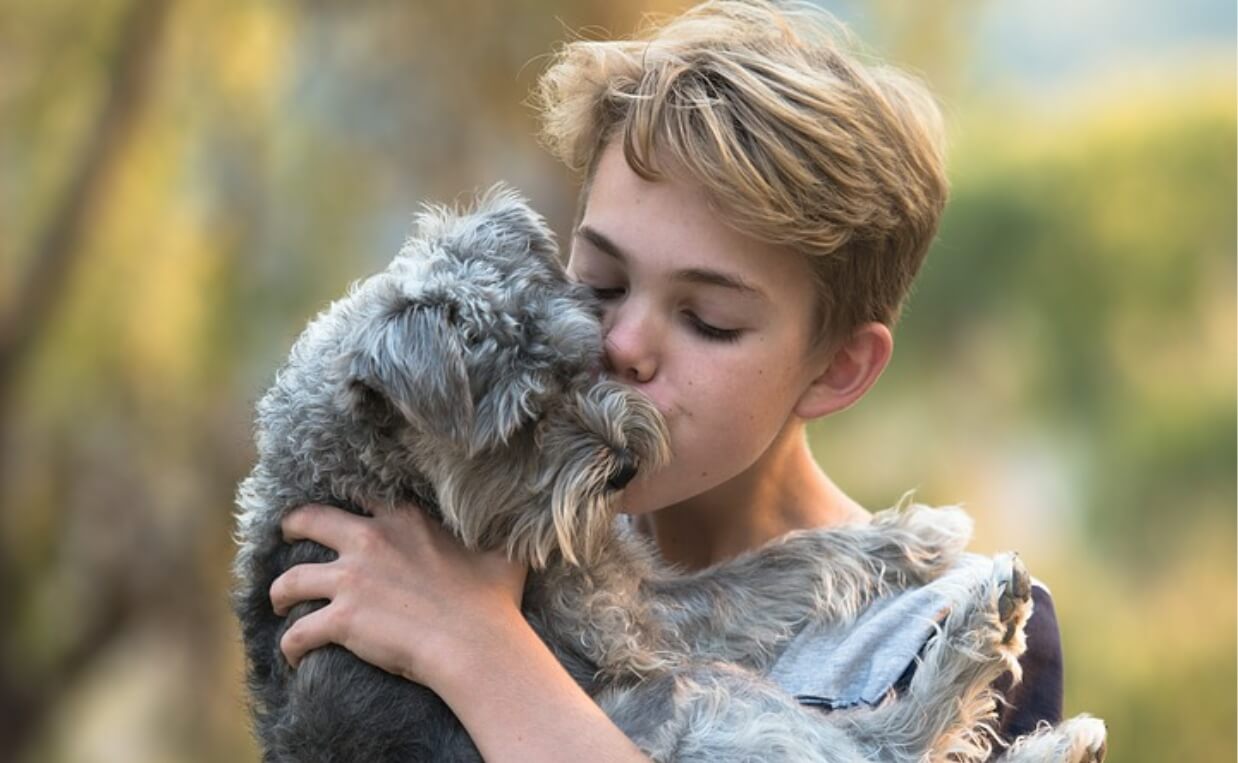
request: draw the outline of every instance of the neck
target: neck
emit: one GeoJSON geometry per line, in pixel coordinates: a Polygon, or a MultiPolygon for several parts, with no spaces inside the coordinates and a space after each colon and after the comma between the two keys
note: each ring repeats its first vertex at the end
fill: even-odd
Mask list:
{"type": "Polygon", "coordinates": [[[835,526],[867,521],[871,515],[836,486],[814,460],[808,446],[802,421],[792,419],[757,462],[732,479],[688,500],[637,518],[637,528],[654,539],[665,561],[690,569],[699,569],[721,562],[758,547],[792,530],[835,526]]]}

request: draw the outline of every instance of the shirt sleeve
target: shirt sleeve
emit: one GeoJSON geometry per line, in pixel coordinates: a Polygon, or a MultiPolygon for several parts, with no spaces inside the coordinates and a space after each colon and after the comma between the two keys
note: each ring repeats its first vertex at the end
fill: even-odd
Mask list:
{"type": "MultiPolygon", "coordinates": [[[[1023,674],[1021,683],[1012,687],[1012,674],[1006,673],[994,683],[994,687],[1002,693],[1007,702],[999,709],[998,730],[1001,740],[1008,742],[1035,729],[1042,720],[1055,725],[1061,721],[1063,704],[1064,668],[1060,632],[1054,606],[1049,591],[1037,583],[1032,589],[1033,611],[1025,627],[1027,649],[1019,660],[1023,674]]],[[[996,745],[991,761],[1001,754],[1002,748],[996,745]]]]}

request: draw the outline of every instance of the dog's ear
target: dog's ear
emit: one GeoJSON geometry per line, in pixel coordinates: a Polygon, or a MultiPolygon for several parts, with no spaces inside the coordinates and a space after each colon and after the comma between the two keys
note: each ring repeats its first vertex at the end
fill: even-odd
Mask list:
{"type": "Polygon", "coordinates": [[[480,196],[476,205],[476,216],[487,231],[482,235],[490,239],[490,245],[494,250],[533,254],[557,263],[558,248],[554,235],[541,215],[533,210],[521,193],[501,181],[493,185],[480,196]]]}
{"type": "Polygon", "coordinates": [[[473,409],[469,381],[459,334],[453,326],[453,306],[441,303],[431,305],[410,303],[401,309],[388,312],[378,317],[359,334],[346,358],[346,385],[356,405],[376,393],[388,402],[420,431],[462,440],[468,437],[472,427],[473,409]]]}
{"type": "Polygon", "coordinates": [[[550,391],[549,374],[542,372],[524,372],[498,379],[489,391],[478,401],[471,441],[472,451],[477,452],[506,443],[519,428],[535,420],[540,416],[543,401],[550,391]]]}
{"type": "Polygon", "coordinates": [[[415,260],[439,256],[444,252],[453,252],[467,260],[483,257],[495,263],[520,263],[535,255],[559,270],[563,268],[554,234],[542,216],[531,208],[526,200],[517,190],[500,181],[476,196],[471,206],[465,211],[437,204],[424,203],[415,219],[415,230],[400,252],[400,259],[415,260]]]}

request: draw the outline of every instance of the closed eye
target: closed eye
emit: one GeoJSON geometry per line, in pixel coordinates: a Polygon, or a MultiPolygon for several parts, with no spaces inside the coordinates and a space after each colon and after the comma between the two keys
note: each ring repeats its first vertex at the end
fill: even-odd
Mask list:
{"type": "Polygon", "coordinates": [[[706,323],[694,314],[686,311],[684,314],[692,328],[697,334],[711,341],[730,342],[737,341],[742,331],[738,329],[722,329],[706,323]]]}
{"type": "MultiPolygon", "coordinates": [[[[684,311],[683,314],[689,326],[697,335],[710,341],[723,342],[735,342],[743,332],[738,329],[724,329],[708,324],[691,311],[684,311]]],[[[597,299],[604,302],[620,298],[625,293],[625,288],[601,288],[589,287],[597,299]]]]}
{"type": "Polygon", "coordinates": [[[593,287],[590,287],[594,295],[599,299],[605,301],[616,299],[622,296],[625,290],[622,288],[610,288],[606,289],[593,287]]]}

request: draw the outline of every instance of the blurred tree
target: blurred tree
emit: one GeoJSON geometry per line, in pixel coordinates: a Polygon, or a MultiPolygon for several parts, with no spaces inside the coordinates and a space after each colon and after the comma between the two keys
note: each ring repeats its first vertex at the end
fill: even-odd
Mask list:
{"type": "Polygon", "coordinates": [[[96,120],[87,133],[69,183],[45,227],[33,256],[28,257],[28,272],[14,292],[15,303],[0,319],[0,421],[4,420],[20,364],[36,342],[63,293],[73,260],[80,253],[79,240],[108,181],[108,174],[123,151],[145,101],[169,0],[138,0],[120,23],[121,38],[116,46],[104,104],[96,120]]]}
{"type": "MultiPolygon", "coordinates": [[[[75,259],[80,256],[82,234],[90,226],[114,167],[126,148],[146,101],[169,7],[169,0],[136,0],[121,19],[102,108],[85,137],[69,182],[41,233],[34,253],[26,259],[28,272],[14,291],[15,299],[0,317],[0,476],[10,471],[5,446],[17,438],[5,425],[12,420],[18,376],[65,293],[75,259]]],[[[42,727],[45,716],[62,691],[119,633],[137,605],[106,585],[98,592],[108,598],[96,609],[96,616],[80,627],[80,637],[65,645],[37,676],[17,676],[28,669],[9,648],[0,653],[0,734],[9,753],[17,756],[42,727]]],[[[0,544],[0,592],[29,591],[32,587],[14,585],[29,571],[14,569],[8,549],[0,544]]],[[[19,613],[26,609],[19,600],[11,611],[19,613]]]]}
{"type": "Polygon", "coordinates": [[[977,325],[992,323],[1034,344],[1009,347],[1010,352],[1035,353],[1018,404],[1026,416],[1052,423],[1064,439],[1089,442],[1084,501],[1095,542],[1146,575],[1157,573],[1152,563],[1178,553],[1171,542],[1189,522],[1225,520],[1232,528],[1234,444],[1233,333],[1221,323],[1233,310],[1235,231],[1235,117],[1225,97],[1211,91],[1144,103],[1137,113],[1057,131],[1058,140],[1038,147],[1024,135],[1004,129],[1004,152],[962,170],[944,222],[937,251],[929,257],[903,332],[904,350],[924,361],[952,357],[951,349],[977,325]],[[1184,514],[1171,506],[1195,506],[1184,514]]]}

